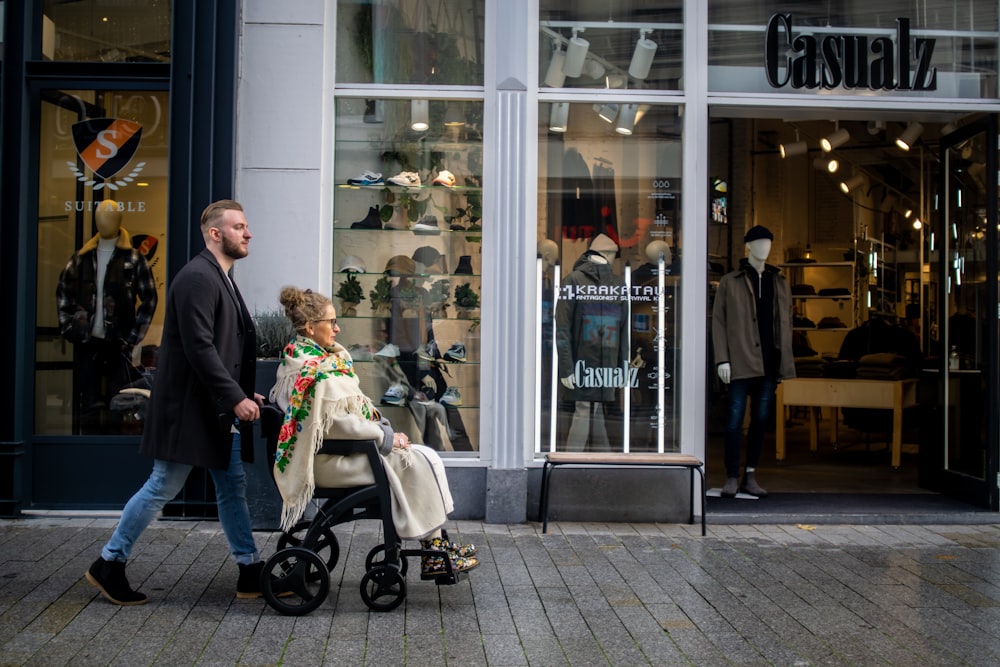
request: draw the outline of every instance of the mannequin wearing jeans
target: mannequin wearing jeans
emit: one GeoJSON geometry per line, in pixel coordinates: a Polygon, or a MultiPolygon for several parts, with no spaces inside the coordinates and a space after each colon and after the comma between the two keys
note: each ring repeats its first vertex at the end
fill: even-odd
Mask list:
{"type": "Polygon", "coordinates": [[[786,377],[794,377],[793,353],[791,347],[791,296],[787,281],[777,268],[766,263],[774,235],[763,226],[754,226],[744,235],[748,257],[742,260],[738,269],[725,275],[720,282],[713,308],[712,335],[718,375],[722,382],[729,386],[726,416],[725,457],[727,480],[722,490],[722,497],[733,497],[740,491],[758,497],[767,497],[767,491],[756,481],[755,472],[763,445],[767,421],[773,413],[774,395],[777,382],[786,377]],[[744,478],[741,485],[739,478],[743,424],[748,402],[750,407],[750,424],[747,434],[747,446],[744,478]]]}

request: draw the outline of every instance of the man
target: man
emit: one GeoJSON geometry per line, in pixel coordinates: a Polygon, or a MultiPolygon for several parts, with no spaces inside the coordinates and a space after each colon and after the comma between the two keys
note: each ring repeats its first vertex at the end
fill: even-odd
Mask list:
{"type": "Polygon", "coordinates": [[[242,460],[252,461],[252,438],[242,438],[236,427],[248,427],[258,418],[263,396],[254,393],[256,335],[252,320],[230,274],[235,261],[247,256],[251,234],[240,203],[226,199],[207,206],[201,217],[200,229],[207,247],[179,272],[169,288],[160,355],[140,452],[155,458],[152,473],[143,487],[127,502],[115,532],[85,576],[111,602],[121,605],[145,604],[147,596],[132,589],[125,575],[125,565],[136,540],[168,501],[178,495],[194,465],[208,469],[213,478],[219,510],[219,519],[240,570],[236,597],[249,598],[260,596],[260,577],[263,565],[255,544],[245,494],[246,481],[242,460]]]}

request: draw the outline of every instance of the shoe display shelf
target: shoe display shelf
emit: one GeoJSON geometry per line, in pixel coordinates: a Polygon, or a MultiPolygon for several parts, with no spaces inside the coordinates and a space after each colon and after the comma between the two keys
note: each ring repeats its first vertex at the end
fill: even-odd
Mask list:
{"type": "Polygon", "coordinates": [[[857,318],[856,287],[856,264],[853,250],[841,248],[818,248],[811,250],[812,257],[792,259],[780,265],[788,278],[792,291],[793,317],[793,331],[806,332],[811,347],[821,354],[836,356],[847,332],[856,326],[857,318]]]}

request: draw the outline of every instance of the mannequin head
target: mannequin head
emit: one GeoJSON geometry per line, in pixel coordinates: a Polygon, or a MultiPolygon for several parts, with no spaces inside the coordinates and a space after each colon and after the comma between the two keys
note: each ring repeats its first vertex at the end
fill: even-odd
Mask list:
{"type": "Polygon", "coordinates": [[[555,265],[558,260],[559,250],[558,244],[554,241],[550,239],[543,239],[538,244],[538,254],[543,260],[544,266],[547,269],[555,265]]]}
{"type": "Polygon", "coordinates": [[[120,233],[122,217],[122,213],[119,208],[118,203],[112,200],[103,200],[97,207],[94,214],[99,236],[104,239],[114,239],[118,237],[120,233]]]}
{"type": "Polygon", "coordinates": [[[645,250],[647,258],[651,263],[658,264],[661,254],[665,265],[670,265],[672,261],[672,252],[669,244],[662,240],[654,240],[647,245],[645,250]]]}
{"type": "Polygon", "coordinates": [[[749,257],[753,260],[757,260],[759,262],[765,262],[767,259],[771,249],[772,241],[768,239],[758,239],[747,243],[746,245],[749,257]]]}
{"type": "Polygon", "coordinates": [[[618,245],[607,235],[601,233],[596,236],[591,243],[590,250],[598,253],[597,257],[594,257],[595,261],[599,257],[603,259],[605,264],[611,264],[617,256],[619,249],[618,245]]]}

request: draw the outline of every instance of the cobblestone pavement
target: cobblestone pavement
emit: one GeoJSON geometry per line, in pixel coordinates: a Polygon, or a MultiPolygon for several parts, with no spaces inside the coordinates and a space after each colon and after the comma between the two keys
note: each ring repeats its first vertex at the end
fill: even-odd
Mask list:
{"type": "MultiPolygon", "coordinates": [[[[108,603],[81,577],[114,526],[115,518],[41,516],[0,522],[0,665],[290,665],[511,665],[1000,665],[1000,524],[964,526],[710,525],[708,538],[691,525],[553,523],[543,536],[538,524],[504,525],[459,521],[450,525],[451,538],[477,544],[484,563],[456,586],[440,586],[420,581],[411,563],[406,601],[391,613],[370,613],[358,594],[365,555],[378,541],[378,523],[366,521],[336,527],[342,557],[332,573],[333,589],[321,607],[305,617],[282,617],[260,600],[235,600],[236,570],[217,522],[158,521],[142,536],[127,570],[132,583],[151,597],[149,605],[122,608],[108,603]]],[[[278,534],[257,533],[263,556],[273,553],[278,534]]]]}

